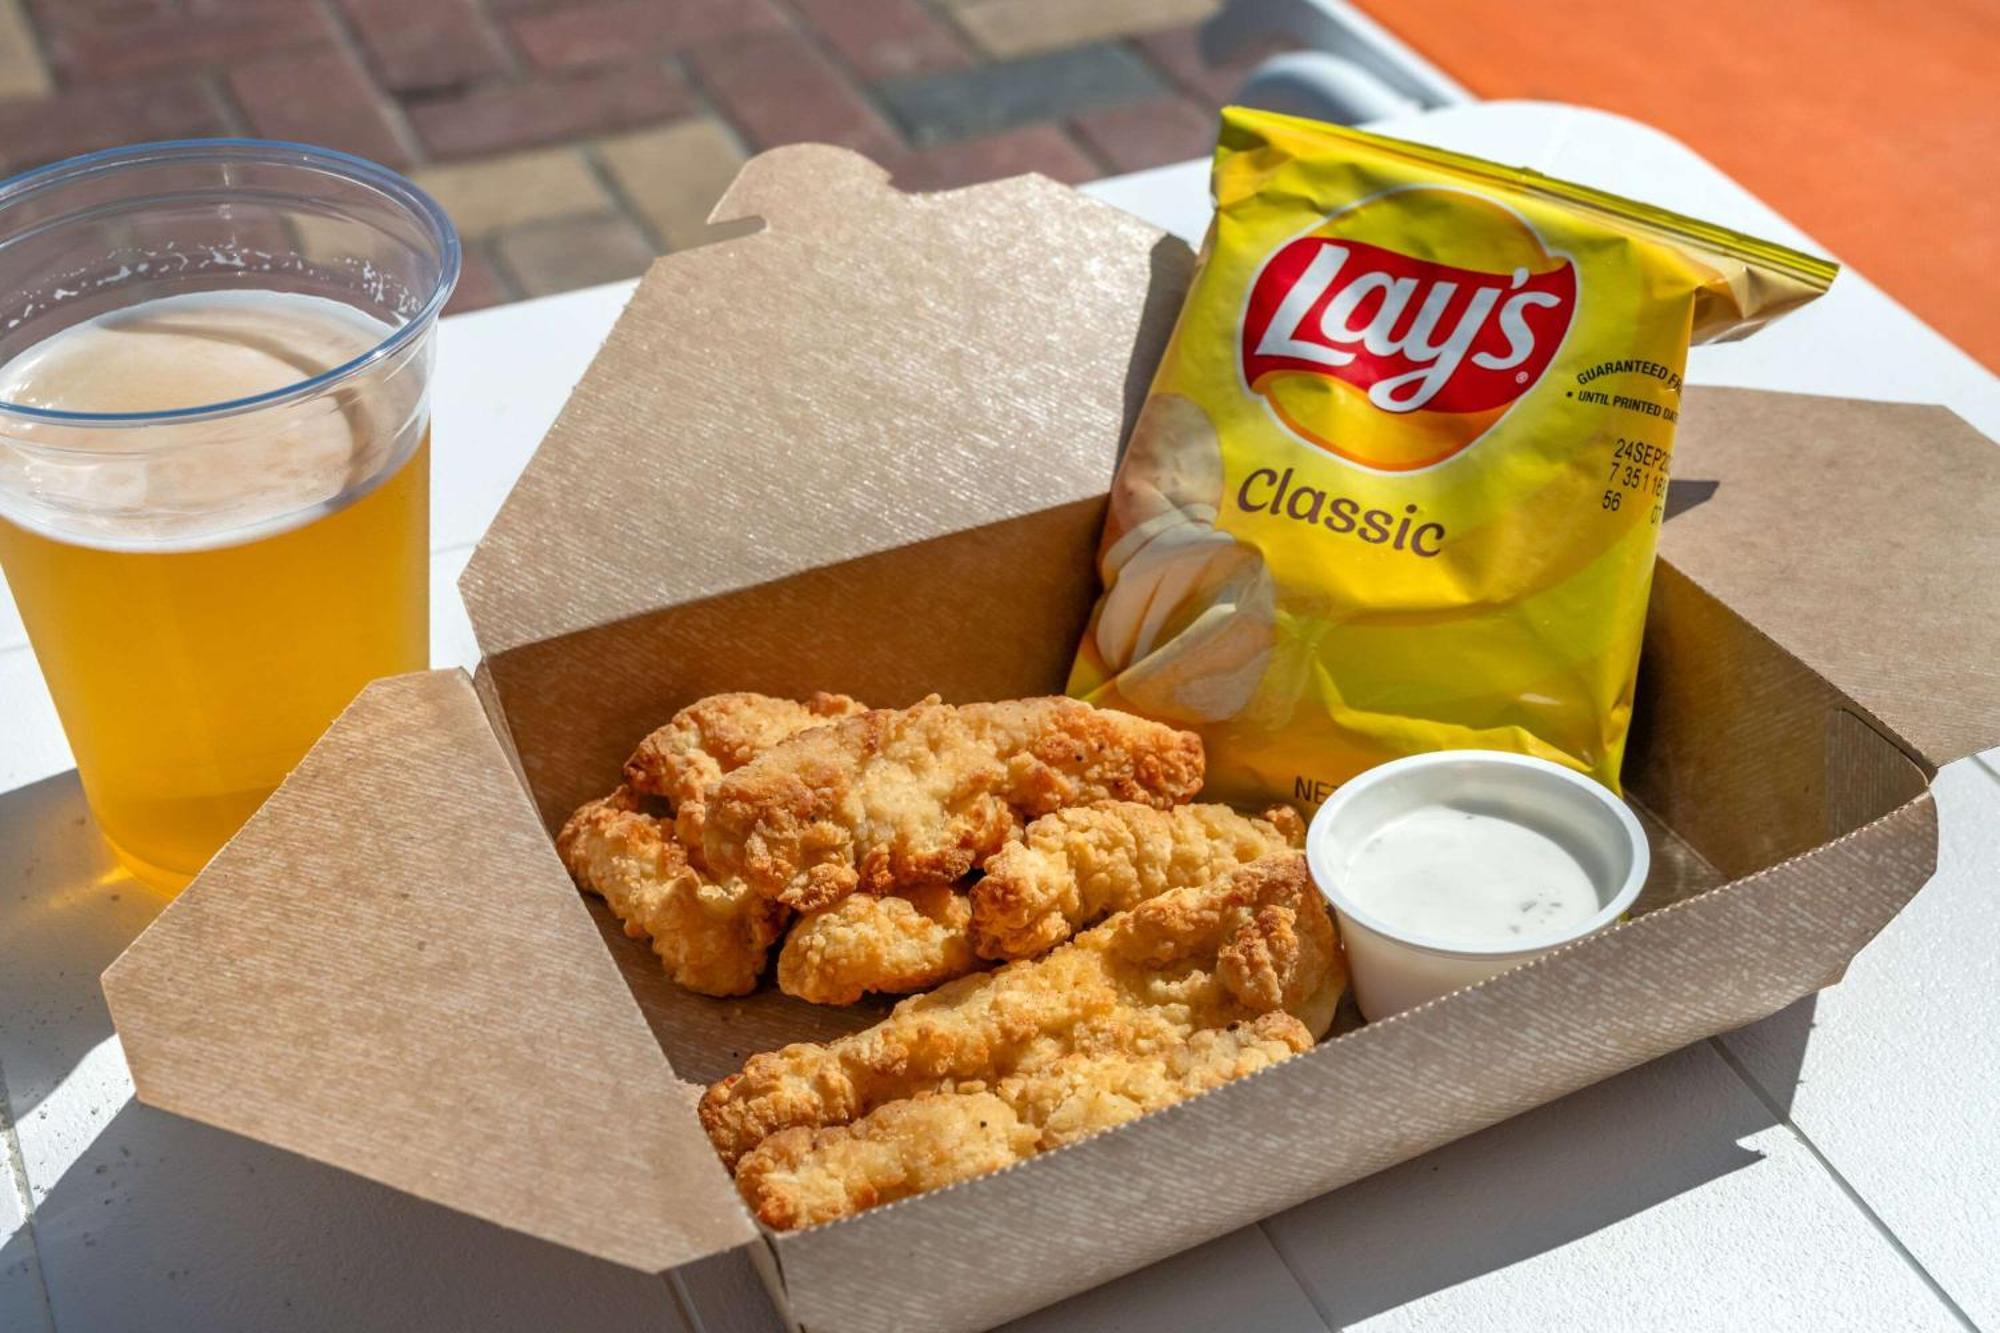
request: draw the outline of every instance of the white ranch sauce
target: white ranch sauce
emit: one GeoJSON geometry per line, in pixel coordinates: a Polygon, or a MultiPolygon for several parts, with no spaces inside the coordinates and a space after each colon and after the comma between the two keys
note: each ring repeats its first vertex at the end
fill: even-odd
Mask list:
{"type": "Polygon", "coordinates": [[[1348,864],[1342,886],[1348,898],[1363,911],[1399,931],[1459,947],[1502,949],[1557,935],[1588,920],[1603,906],[1590,875],[1566,849],[1543,833],[1506,819],[1439,806],[1424,806],[1390,821],[1356,848],[1348,864]]]}

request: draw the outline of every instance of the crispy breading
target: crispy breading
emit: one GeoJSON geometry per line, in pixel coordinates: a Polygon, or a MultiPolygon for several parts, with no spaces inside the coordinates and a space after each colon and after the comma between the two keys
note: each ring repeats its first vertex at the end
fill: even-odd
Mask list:
{"type": "Polygon", "coordinates": [[[1110,799],[1133,800],[1164,807],[1190,799],[1202,784],[1203,760],[1200,738],[1164,725],[1060,697],[950,706],[932,699],[909,709],[872,711],[798,734],[723,777],[710,794],[702,843],[707,863],[719,873],[739,876],[801,911],[826,906],[858,887],[877,892],[913,883],[957,881],[967,875],[1033,819],[1063,807],[1110,799]]]}
{"type": "Polygon", "coordinates": [[[848,1125],[783,1130],[766,1138],[740,1160],[735,1173],[740,1193],[765,1224],[779,1230],[808,1226],[984,1174],[1222,1085],[1307,1049],[1314,1040],[1304,1024],[1287,1013],[1273,1012],[1225,1029],[1196,1031],[1186,1043],[1155,1054],[1066,1055],[1028,1073],[1012,1075],[989,1089],[974,1082],[964,1091],[925,1092],[884,1105],[848,1125]]]}
{"type": "Polygon", "coordinates": [[[672,719],[642,740],[624,767],[625,782],[632,790],[666,799],[674,812],[676,835],[686,847],[699,848],[705,797],[722,777],[788,737],[833,719],[863,713],[866,707],[846,695],[818,692],[805,703],[751,692],[732,692],[707,696],[679,711],[672,719]]]}
{"type": "Polygon", "coordinates": [[[970,940],[971,902],[963,889],[953,885],[924,883],[882,894],[853,894],[830,906],[801,916],[792,927],[778,956],[777,979],[782,992],[820,1004],[852,1004],[868,992],[904,994],[927,989],[970,972],[980,966],[970,940]]]}
{"type": "Polygon", "coordinates": [[[1312,1047],[1315,1037],[1303,1021],[1278,1009],[1242,1023],[1194,1032],[1185,1043],[1160,1052],[1122,1053],[1101,1057],[1071,1056],[1040,1069],[1003,1080],[997,1094],[1022,1117],[1039,1128],[1038,1150],[1061,1146],[1237,1079],[1312,1047]]]}
{"type": "Polygon", "coordinates": [[[1040,1136],[1035,1127],[1023,1123],[1003,1100],[987,1093],[925,1094],[889,1104],[854,1125],[822,1129],[794,1128],[769,1137],[737,1167],[739,1191],[765,1224],[780,1230],[808,1226],[1003,1167],[1035,1152],[1040,1136]]]}
{"type": "Polygon", "coordinates": [[[823,1045],[801,1043],[750,1058],[743,1071],[712,1086],[699,1105],[700,1119],[723,1158],[732,1165],[768,1136],[793,1127],[817,1128],[850,1123],[885,1105],[921,1093],[961,1089],[968,1080],[994,1086],[1011,1077],[1033,1077],[1071,1055],[1101,1060],[1171,1060],[1173,1051],[1190,1049],[1195,1035],[1282,1011],[1299,1020],[1314,1040],[1328,1029],[1346,976],[1326,905],[1308,878],[1302,855],[1290,852],[1249,863],[1222,881],[1170,891],[1112,917],[1039,959],[1017,961],[903,1001],[880,1024],[823,1045]]]}
{"type": "Polygon", "coordinates": [[[987,861],[985,876],[971,887],[973,940],[980,956],[996,959],[1030,958],[1045,952],[1081,928],[1169,890],[1214,882],[1248,861],[1303,845],[1303,823],[1291,807],[1275,807],[1260,819],[1248,818],[1221,804],[1196,804],[1161,810],[1136,802],[1109,802],[1047,814],[1028,827],[1024,841],[1007,845],[987,861]]]}
{"type": "Polygon", "coordinates": [[[844,695],[816,694],[808,704],[740,691],[699,699],[643,740],[625,766],[626,786],[575,811],[556,841],[558,851],[579,887],[604,897],[630,937],[649,938],[676,983],[716,997],[745,994],[756,988],[769,950],[789,920],[790,911],[735,877],[713,877],[698,853],[704,799],[716,781],[763,750],[803,730],[864,709],[844,695]],[[648,801],[668,804],[671,822],[648,813],[648,801]]]}
{"type": "Polygon", "coordinates": [[[676,983],[703,994],[721,996],[745,995],[757,986],[769,949],[782,931],[789,910],[740,881],[712,882],[696,868],[664,822],[641,811],[639,796],[623,786],[610,796],[587,804],[574,813],[557,838],[557,851],[579,886],[602,896],[632,938],[648,939],[676,983]]]}

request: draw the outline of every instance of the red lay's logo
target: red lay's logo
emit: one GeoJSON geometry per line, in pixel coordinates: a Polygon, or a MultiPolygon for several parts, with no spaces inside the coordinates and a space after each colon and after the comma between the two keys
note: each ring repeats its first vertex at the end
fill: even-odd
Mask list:
{"type": "MultiPolygon", "coordinates": [[[[1521,219],[1482,200],[1470,210],[1497,224],[1480,237],[1482,257],[1517,261],[1505,271],[1456,267],[1341,234],[1343,220],[1369,211],[1364,205],[1280,246],[1252,279],[1239,349],[1244,380],[1293,432],[1330,451],[1378,469],[1403,470],[1432,465],[1468,446],[1543,375],[1563,340],[1576,310],[1576,271],[1569,259],[1550,256],[1521,219]]],[[[1473,197],[1459,194],[1453,201],[1462,222],[1473,197]]]]}

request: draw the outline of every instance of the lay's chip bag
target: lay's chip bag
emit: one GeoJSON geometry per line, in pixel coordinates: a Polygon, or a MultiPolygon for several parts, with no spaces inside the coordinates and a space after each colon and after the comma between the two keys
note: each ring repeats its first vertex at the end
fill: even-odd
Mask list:
{"type": "Polygon", "coordinates": [[[1443,151],[1277,114],[1228,108],[1212,176],[1217,209],[1193,286],[1115,479],[1099,561],[1104,588],[1070,675],[1072,695],[1199,729],[1209,749],[1209,792],[1219,799],[1319,801],[1348,777],[1392,757],[1469,746],[1536,754],[1617,786],[1689,345],[1742,335],[1825,290],[1833,264],[1610,195],[1443,151]]]}

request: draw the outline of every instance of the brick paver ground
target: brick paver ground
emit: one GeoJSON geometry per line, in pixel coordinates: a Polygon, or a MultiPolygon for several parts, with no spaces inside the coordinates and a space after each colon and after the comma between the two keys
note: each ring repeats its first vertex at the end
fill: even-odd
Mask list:
{"type": "Polygon", "coordinates": [[[798,139],[846,143],[883,161],[906,189],[942,189],[1033,169],[1071,183],[1199,155],[1212,146],[1215,110],[1248,69],[1204,67],[1193,34],[1217,0],[0,0],[0,173],[123,142],[240,133],[307,140],[359,153],[409,172],[442,200],[467,237],[467,267],[454,307],[461,310],[633,275],[655,254],[698,242],[708,208],[746,154],[798,139]]]}

